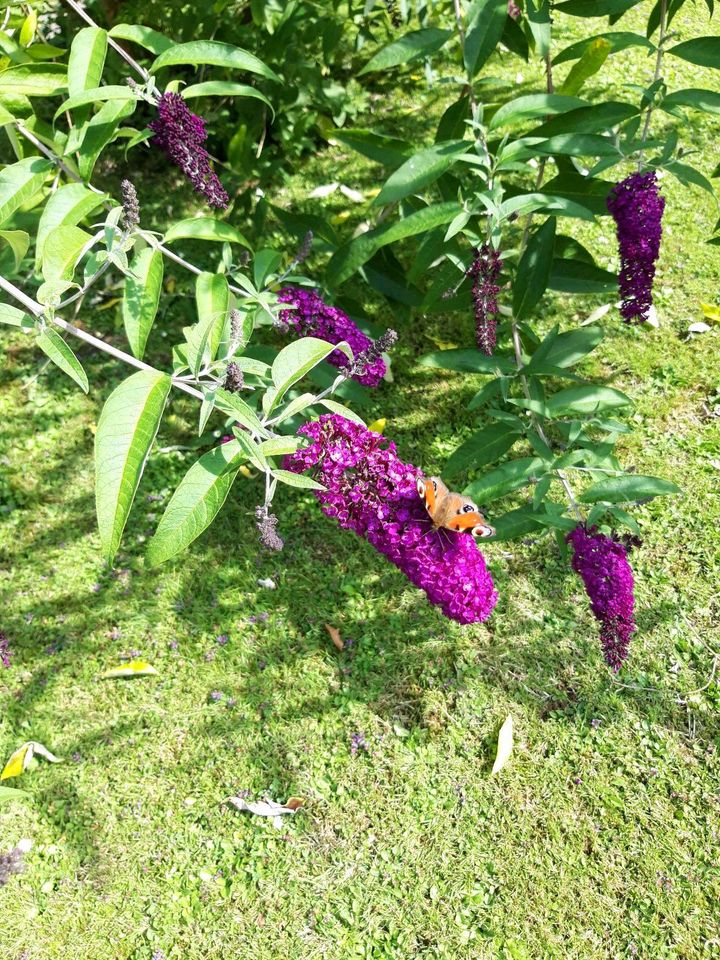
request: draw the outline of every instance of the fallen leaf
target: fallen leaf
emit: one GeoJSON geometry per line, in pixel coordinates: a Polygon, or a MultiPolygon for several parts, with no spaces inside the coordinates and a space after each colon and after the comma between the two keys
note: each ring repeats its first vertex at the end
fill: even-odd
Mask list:
{"type": "Polygon", "coordinates": [[[658,314],[656,309],[654,305],[651,305],[648,311],[647,317],[645,318],[645,322],[654,328],[660,328],[660,322],[658,314]]]}
{"type": "Polygon", "coordinates": [[[711,326],[706,323],[701,321],[697,321],[689,325],[688,329],[688,333],[693,333],[698,334],[707,332],[711,330],[711,326]]]}
{"type": "Polygon", "coordinates": [[[491,773],[494,774],[500,771],[508,761],[513,751],[513,723],[512,716],[508,715],[501,728],[498,735],[497,752],[495,761],[493,765],[491,773]]]}
{"type": "Polygon", "coordinates": [[[340,183],[339,188],[341,193],[350,200],[357,203],[364,202],[364,195],[358,191],[348,187],[340,183]]]}
{"type": "Polygon", "coordinates": [[[52,754],[45,746],[38,742],[34,741],[28,741],[20,746],[10,757],[0,775],[0,780],[3,780],[19,776],[26,771],[34,755],[38,755],[52,763],[57,763],[62,762],[59,758],[52,754]]]}
{"type": "Polygon", "coordinates": [[[276,589],[276,583],[270,578],[261,578],[256,581],[258,585],[264,588],[273,590],[276,589]]]}
{"type": "Polygon", "coordinates": [[[266,798],[260,801],[248,801],[240,797],[228,797],[227,801],[241,811],[258,816],[271,818],[275,827],[279,829],[282,828],[282,815],[295,814],[304,804],[304,800],[292,796],[285,805],[266,798]]]}
{"type": "Polygon", "coordinates": [[[704,316],[709,320],[713,322],[720,322],[720,306],[713,304],[701,303],[700,306],[704,316]]]}
{"type": "Polygon", "coordinates": [[[239,471],[244,477],[253,479],[254,475],[249,468],[245,465],[240,465],[239,471]]]}
{"type": "Polygon", "coordinates": [[[341,638],[339,630],[335,627],[325,623],[325,628],[330,636],[333,644],[339,651],[344,651],[344,644],[341,638]]]}
{"type": "Polygon", "coordinates": [[[147,661],[141,660],[133,660],[129,662],[110,669],[101,675],[101,679],[130,678],[142,676],[157,675],[157,671],[147,661]]]}
{"type": "Polygon", "coordinates": [[[337,190],[340,185],[336,182],[328,184],[320,185],[313,190],[308,195],[309,198],[323,198],[329,196],[337,190]]]}
{"type": "Polygon", "coordinates": [[[385,428],[387,423],[387,418],[379,418],[371,423],[368,427],[369,431],[381,434],[385,428]]]}

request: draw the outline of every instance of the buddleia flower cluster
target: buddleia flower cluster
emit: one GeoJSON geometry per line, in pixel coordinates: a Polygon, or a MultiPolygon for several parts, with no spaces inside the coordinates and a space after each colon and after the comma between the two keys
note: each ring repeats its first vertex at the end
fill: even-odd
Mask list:
{"type": "Polygon", "coordinates": [[[224,209],[229,204],[228,195],[211,166],[209,156],[203,145],[207,137],[204,122],[200,117],[191,112],[181,95],[174,93],[163,93],[157,103],[158,116],[148,124],[154,135],[150,143],[164,151],[173,164],[177,165],[197,192],[203,195],[210,206],[224,209]]]}
{"type": "Polygon", "coordinates": [[[8,637],[0,630],[0,664],[5,668],[9,668],[11,664],[11,652],[8,637]]]}
{"type": "Polygon", "coordinates": [[[501,254],[487,243],[473,251],[473,260],[468,270],[468,274],[473,280],[471,294],[476,325],[476,337],[478,346],[488,357],[493,354],[496,344],[496,317],[498,310],[497,296],[500,288],[497,282],[502,266],[501,254]]]}
{"type": "Polygon", "coordinates": [[[581,524],[568,534],[567,539],[573,548],[572,566],[582,579],[589,597],[593,614],[600,623],[600,638],[605,660],[612,670],[617,672],[628,656],[630,640],[636,629],[634,617],[634,583],[632,571],[627,558],[627,548],[622,542],[598,532],[596,527],[587,528],[581,524]]]}
{"type": "Polygon", "coordinates": [[[643,173],[634,173],[614,186],[608,197],[607,206],[616,223],[621,262],[619,277],[619,287],[622,300],[621,313],[626,321],[646,321],[653,302],[652,292],[656,261],[659,256],[665,200],[660,192],[655,171],[643,173]]]}
{"type": "Polygon", "coordinates": [[[300,428],[299,434],[311,441],[308,446],[285,458],[285,468],[297,473],[308,471],[327,489],[315,493],[324,513],[364,539],[400,569],[449,618],[463,624],[482,622],[488,618],[497,601],[497,593],[481,552],[470,534],[434,529],[417,491],[417,483],[422,471],[398,458],[395,445],[380,434],[336,414],[329,414],[300,428]]]}
{"type": "MultiPolygon", "coordinates": [[[[281,325],[296,332],[300,336],[313,336],[334,344],[344,341],[348,343],[355,357],[371,349],[374,342],[340,309],[325,303],[315,290],[286,286],[278,293],[278,299],[281,303],[293,305],[293,309],[281,310],[279,316],[281,325]]],[[[380,356],[376,356],[369,362],[365,363],[363,369],[352,374],[353,379],[364,385],[374,387],[381,382],[387,371],[385,360],[380,356]]],[[[327,358],[329,363],[342,369],[346,368],[348,362],[347,357],[341,350],[335,350],[327,358]]]]}

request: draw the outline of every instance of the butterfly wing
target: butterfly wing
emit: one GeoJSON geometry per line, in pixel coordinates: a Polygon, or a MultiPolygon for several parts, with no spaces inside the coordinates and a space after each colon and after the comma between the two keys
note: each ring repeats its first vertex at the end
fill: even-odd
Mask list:
{"type": "Polygon", "coordinates": [[[486,523],[483,516],[470,498],[459,494],[450,493],[446,499],[443,512],[443,521],[442,525],[451,530],[461,532],[469,532],[475,537],[483,538],[494,535],[494,529],[486,523]]]}
{"type": "Polygon", "coordinates": [[[427,478],[419,477],[417,483],[418,494],[421,498],[429,515],[435,523],[439,506],[441,505],[448,493],[447,488],[440,478],[434,477],[427,478]]]}

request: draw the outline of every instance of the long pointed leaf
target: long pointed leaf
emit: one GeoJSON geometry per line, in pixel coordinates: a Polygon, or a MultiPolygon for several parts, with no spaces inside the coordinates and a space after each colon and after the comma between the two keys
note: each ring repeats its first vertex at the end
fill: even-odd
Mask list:
{"type": "Polygon", "coordinates": [[[131,267],[132,273],[126,276],[122,307],[122,313],[126,334],[133,354],[139,358],[143,356],[147,340],[157,312],[163,277],[163,255],[152,247],[146,247],[135,256],[131,267]]]}
{"type": "Polygon", "coordinates": [[[53,363],[76,382],[84,392],[88,393],[89,388],[88,379],[82,366],[72,350],[56,331],[48,327],[37,338],[37,344],[53,363]]]}

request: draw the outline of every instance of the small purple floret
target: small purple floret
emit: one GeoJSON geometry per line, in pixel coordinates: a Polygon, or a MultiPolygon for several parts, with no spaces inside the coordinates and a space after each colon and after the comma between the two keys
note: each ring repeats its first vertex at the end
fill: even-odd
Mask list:
{"type": "Polygon", "coordinates": [[[191,112],[181,95],[174,93],[165,93],[160,96],[157,106],[159,116],[148,124],[154,134],[151,143],[165,152],[168,157],[183,173],[191,183],[196,192],[203,194],[210,206],[225,209],[229,201],[227,194],[211,165],[209,155],[202,145],[208,136],[202,119],[191,112]]]}
{"type": "Polygon", "coordinates": [[[496,344],[496,317],[498,310],[497,296],[500,288],[497,282],[502,266],[501,254],[487,243],[473,251],[473,260],[468,272],[473,281],[471,293],[476,324],[476,335],[478,347],[489,357],[493,354],[496,344]]]}
{"type": "MultiPolygon", "coordinates": [[[[301,336],[314,336],[334,344],[346,341],[352,350],[354,357],[371,348],[373,344],[371,338],[361,331],[348,315],[338,308],[326,304],[314,290],[292,287],[285,287],[279,292],[278,299],[281,303],[294,304],[296,309],[282,310],[279,315],[281,323],[292,328],[301,336]]],[[[386,374],[386,364],[382,358],[378,358],[365,366],[362,373],[355,374],[352,378],[364,385],[373,387],[378,385],[386,374]]],[[[341,350],[335,350],[326,358],[330,364],[344,369],[348,364],[348,358],[341,350]]]]}
{"type": "Polygon", "coordinates": [[[653,302],[652,291],[656,262],[659,256],[665,200],[659,191],[656,174],[653,170],[645,173],[635,173],[615,185],[607,198],[607,206],[616,223],[621,262],[619,277],[619,286],[622,300],[621,313],[626,321],[645,321],[653,302]]]}
{"type": "Polygon", "coordinates": [[[7,636],[0,630],[0,664],[5,668],[10,668],[12,656],[7,636]]]}
{"type": "Polygon", "coordinates": [[[624,544],[598,532],[596,527],[587,528],[580,524],[566,538],[573,547],[572,567],[581,577],[590,600],[593,613],[600,624],[600,638],[605,660],[614,672],[618,671],[628,656],[630,640],[636,629],[634,617],[634,584],[632,571],[627,559],[627,550],[624,544]]]}
{"type": "Polygon", "coordinates": [[[299,433],[312,441],[310,445],[285,458],[285,468],[298,473],[308,470],[328,489],[315,493],[324,513],[366,540],[407,575],[413,584],[425,591],[430,602],[440,606],[445,616],[464,624],[485,621],[497,602],[497,594],[481,553],[470,534],[434,530],[417,490],[417,480],[421,473],[417,468],[400,460],[394,443],[358,424],[333,413],[301,427],[299,433]]]}

